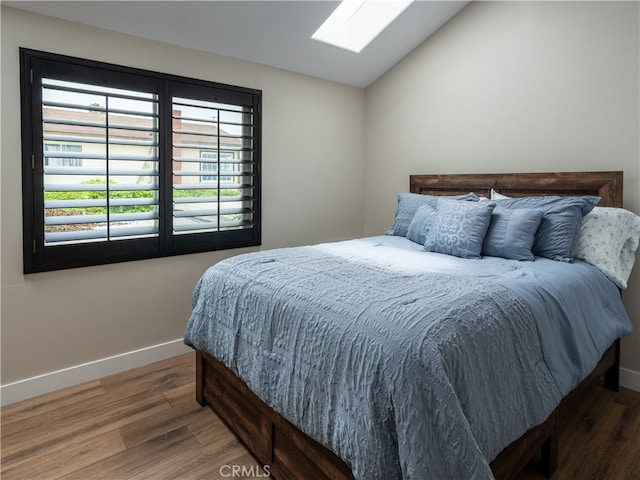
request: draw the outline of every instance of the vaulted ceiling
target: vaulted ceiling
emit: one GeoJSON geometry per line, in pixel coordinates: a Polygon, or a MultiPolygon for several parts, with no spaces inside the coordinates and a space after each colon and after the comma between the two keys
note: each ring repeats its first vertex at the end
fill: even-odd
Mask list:
{"type": "Polygon", "coordinates": [[[312,35],[339,3],[335,1],[237,1],[3,1],[6,5],[114,31],[280,68],[359,87],[366,87],[432,34],[466,5],[469,1],[415,1],[388,27],[358,55],[311,39],[312,35]]]}

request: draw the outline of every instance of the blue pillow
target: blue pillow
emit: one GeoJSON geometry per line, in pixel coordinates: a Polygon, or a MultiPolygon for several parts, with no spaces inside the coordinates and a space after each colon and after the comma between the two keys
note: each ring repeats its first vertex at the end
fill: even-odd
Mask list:
{"type": "Polygon", "coordinates": [[[473,192],[463,195],[442,197],[430,195],[426,195],[411,193],[401,193],[397,195],[398,203],[396,211],[394,225],[386,234],[405,237],[407,236],[409,226],[419,207],[426,204],[435,209],[439,198],[443,198],[459,200],[478,201],[479,197],[473,192]]]}
{"type": "Polygon", "coordinates": [[[483,243],[491,218],[495,203],[490,201],[478,202],[454,201],[442,199],[438,201],[435,217],[432,225],[427,234],[424,247],[426,251],[441,253],[466,258],[479,258],[482,250],[483,243]]]}
{"type": "Polygon", "coordinates": [[[542,210],[532,209],[515,209],[511,210],[497,206],[492,213],[489,227],[483,243],[482,254],[485,255],[523,261],[533,261],[535,257],[532,250],[537,230],[541,222],[543,215],[542,210]]]}
{"type": "Polygon", "coordinates": [[[532,252],[536,255],[559,261],[570,262],[574,256],[583,216],[590,212],[599,201],[601,197],[589,196],[570,197],[550,196],[541,196],[539,197],[530,197],[494,200],[499,207],[510,209],[533,208],[542,211],[543,217],[537,232],[532,252]]]}
{"type": "Polygon", "coordinates": [[[406,238],[421,245],[425,244],[426,236],[435,217],[436,209],[428,204],[426,204],[419,207],[412,220],[409,226],[406,238]]]}

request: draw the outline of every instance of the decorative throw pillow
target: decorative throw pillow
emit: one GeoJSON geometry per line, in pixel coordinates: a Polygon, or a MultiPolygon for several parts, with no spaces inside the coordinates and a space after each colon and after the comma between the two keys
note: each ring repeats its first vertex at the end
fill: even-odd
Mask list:
{"type": "Polygon", "coordinates": [[[621,208],[603,207],[595,207],[590,213],[583,218],[578,242],[575,257],[587,261],[598,268],[621,289],[626,289],[628,279],[635,261],[635,253],[640,241],[640,217],[629,211],[621,208]]]}
{"type": "Polygon", "coordinates": [[[426,204],[419,207],[409,226],[406,238],[421,245],[424,245],[426,238],[428,232],[435,216],[436,209],[430,205],[426,204]]]}
{"type": "Polygon", "coordinates": [[[455,201],[439,199],[433,223],[426,237],[424,249],[428,251],[452,255],[464,258],[479,258],[484,240],[490,221],[492,212],[495,206],[495,202],[475,202],[455,201]]]}
{"type": "Polygon", "coordinates": [[[444,198],[458,200],[478,201],[479,197],[473,193],[469,193],[465,195],[451,196],[442,197],[430,195],[426,195],[411,193],[400,193],[398,196],[398,203],[396,211],[394,225],[386,234],[391,235],[406,237],[408,230],[410,224],[419,207],[426,204],[435,209],[439,198],[444,198]]]}
{"type": "Polygon", "coordinates": [[[590,212],[599,201],[600,197],[589,196],[571,197],[545,196],[494,200],[497,206],[508,209],[515,209],[528,208],[541,210],[544,215],[536,234],[533,249],[533,254],[555,260],[569,262],[573,259],[583,216],[590,212]]]}
{"type": "Polygon", "coordinates": [[[490,224],[483,245],[482,254],[492,256],[523,261],[534,261],[532,250],[537,230],[543,217],[542,211],[535,209],[515,209],[511,210],[497,207],[492,212],[490,224]]]}

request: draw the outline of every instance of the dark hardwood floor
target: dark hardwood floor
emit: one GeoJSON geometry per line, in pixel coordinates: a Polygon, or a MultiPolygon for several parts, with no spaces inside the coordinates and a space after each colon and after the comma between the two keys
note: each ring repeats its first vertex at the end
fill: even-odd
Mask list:
{"type": "MultiPolygon", "coordinates": [[[[258,464],[212,411],[200,407],[195,400],[195,379],[194,354],[188,354],[4,407],[1,411],[1,480],[71,480],[178,479],[182,480],[242,478],[265,479],[270,472],[258,464]]],[[[572,420],[561,429],[559,468],[553,480],[595,479],[618,480],[640,480],[640,392],[622,389],[618,394],[596,387],[572,420]]],[[[544,478],[528,466],[516,480],[538,480],[544,478]]]]}

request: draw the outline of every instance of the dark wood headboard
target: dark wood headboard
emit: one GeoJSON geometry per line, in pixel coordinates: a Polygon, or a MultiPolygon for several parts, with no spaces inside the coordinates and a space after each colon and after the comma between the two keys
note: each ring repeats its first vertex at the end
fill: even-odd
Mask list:
{"type": "Polygon", "coordinates": [[[610,171],[608,172],[576,172],[542,173],[473,174],[410,175],[410,191],[414,193],[436,195],[454,195],[465,194],[472,191],[479,195],[489,197],[492,188],[499,193],[512,197],[517,197],[541,195],[593,195],[602,197],[599,206],[622,207],[623,179],[623,171],[610,171]]]}

